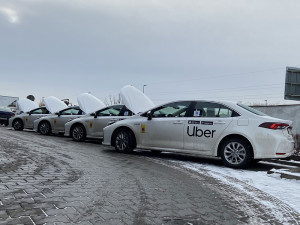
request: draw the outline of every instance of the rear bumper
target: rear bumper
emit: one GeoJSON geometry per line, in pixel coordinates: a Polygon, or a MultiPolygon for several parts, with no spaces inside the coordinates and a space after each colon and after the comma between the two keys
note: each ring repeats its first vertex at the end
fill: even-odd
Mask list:
{"type": "Polygon", "coordinates": [[[293,140],[289,140],[285,138],[284,138],[280,140],[276,140],[270,147],[270,145],[260,149],[255,152],[254,157],[256,159],[262,159],[266,158],[271,159],[279,159],[286,158],[294,154],[294,142],[293,140]]]}

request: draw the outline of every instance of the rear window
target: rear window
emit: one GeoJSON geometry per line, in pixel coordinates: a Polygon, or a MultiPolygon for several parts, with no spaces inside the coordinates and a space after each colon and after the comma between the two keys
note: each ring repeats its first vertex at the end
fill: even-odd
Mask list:
{"type": "Polygon", "coordinates": [[[241,104],[237,104],[237,105],[250,112],[257,115],[262,116],[267,116],[267,115],[255,109],[245,105],[241,104]]]}

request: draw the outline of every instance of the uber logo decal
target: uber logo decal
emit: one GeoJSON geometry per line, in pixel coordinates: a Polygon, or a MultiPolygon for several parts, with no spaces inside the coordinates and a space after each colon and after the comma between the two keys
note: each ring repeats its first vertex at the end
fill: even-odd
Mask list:
{"type": "Polygon", "coordinates": [[[213,136],[216,131],[217,130],[204,130],[204,131],[201,129],[195,126],[194,126],[190,128],[190,126],[187,127],[187,132],[188,136],[194,137],[192,136],[200,137],[205,136],[203,137],[209,138],[213,138],[213,136]]]}

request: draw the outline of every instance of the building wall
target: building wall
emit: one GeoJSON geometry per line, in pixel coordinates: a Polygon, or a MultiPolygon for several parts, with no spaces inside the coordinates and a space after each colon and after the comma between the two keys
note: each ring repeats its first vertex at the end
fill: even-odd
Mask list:
{"type": "Polygon", "coordinates": [[[282,119],[289,120],[293,121],[293,133],[295,138],[296,146],[295,144],[296,149],[300,149],[300,104],[296,104],[298,105],[286,105],[266,106],[251,106],[254,108],[270,116],[282,119]]]}

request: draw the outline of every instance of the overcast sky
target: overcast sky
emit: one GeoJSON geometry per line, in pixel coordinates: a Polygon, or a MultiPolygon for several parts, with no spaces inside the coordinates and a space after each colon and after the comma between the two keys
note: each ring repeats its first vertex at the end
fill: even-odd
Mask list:
{"type": "Polygon", "coordinates": [[[156,103],[179,99],[222,99],[254,103],[283,103],[285,74],[285,66],[300,67],[300,23],[300,0],[184,0],[13,0],[0,0],[0,95],[8,95],[22,97],[32,94],[38,99],[52,95],[61,98],[69,98],[75,103],[76,96],[84,92],[90,92],[102,100],[110,94],[117,94],[121,87],[130,83],[141,90],[145,83],[145,93],[156,103]]]}

